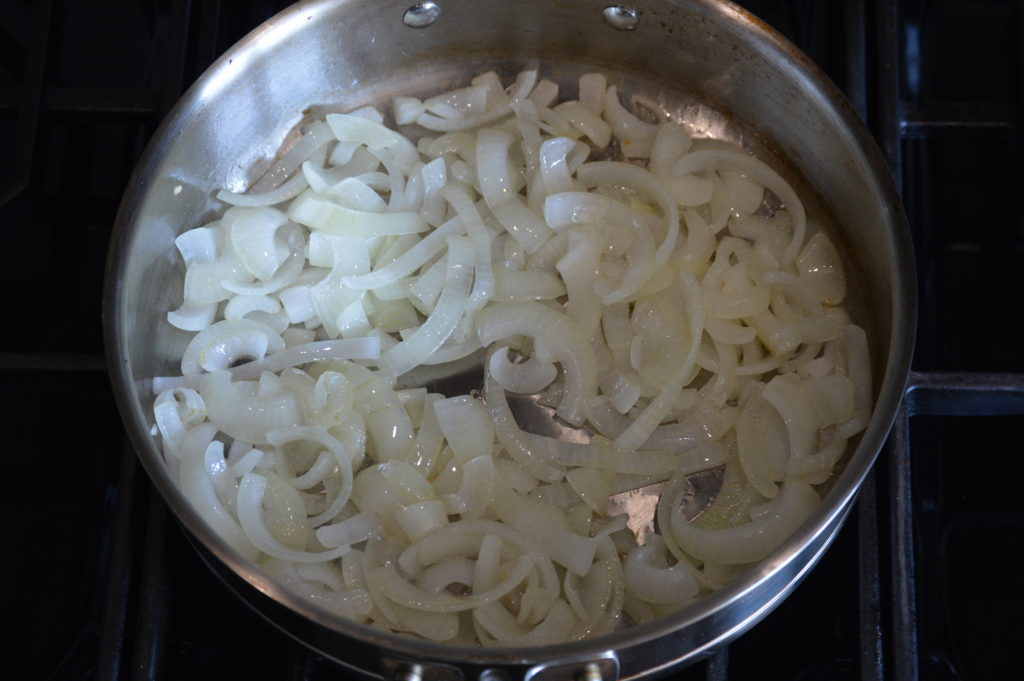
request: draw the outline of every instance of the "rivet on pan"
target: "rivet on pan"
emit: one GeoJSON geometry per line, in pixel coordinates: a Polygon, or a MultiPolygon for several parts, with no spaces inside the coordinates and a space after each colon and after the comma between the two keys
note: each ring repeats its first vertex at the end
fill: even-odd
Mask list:
{"type": "Polygon", "coordinates": [[[593,662],[591,662],[586,664],[584,668],[576,675],[576,681],[602,681],[603,677],[600,666],[593,662]]]}
{"type": "Polygon", "coordinates": [[[441,9],[436,3],[428,0],[412,6],[403,14],[403,23],[407,26],[413,28],[424,28],[430,26],[440,17],[441,9]]]}
{"type": "Polygon", "coordinates": [[[626,7],[615,5],[604,7],[603,16],[606,22],[615,29],[626,31],[637,29],[638,21],[637,11],[626,7]]]}

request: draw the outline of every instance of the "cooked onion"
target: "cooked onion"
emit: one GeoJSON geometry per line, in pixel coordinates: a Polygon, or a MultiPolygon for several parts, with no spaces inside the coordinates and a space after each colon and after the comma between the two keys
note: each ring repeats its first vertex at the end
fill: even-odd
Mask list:
{"type": "Polygon", "coordinates": [[[168,468],[199,515],[233,550],[303,597],[364,624],[439,641],[501,646],[540,645],[615,631],[623,612],[637,622],[649,621],[719,587],[741,570],[768,557],[811,516],[820,501],[815,486],[832,477],[852,437],[868,425],[872,393],[867,337],[840,305],[848,294],[841,256],[778,171],[727,143],[695,139],[648,98],[632,97],[657,124],[632,112],[601,73],[582,75],[577,98],[558,102],[559,87],[529,68],[507,90],[492,71],[455,90],[426,98],[393,97],[392,114],[414,137],[389,129],[373,106],[316,121],[248,193],[218,192],[228,208],[217,220],[182,233],[174,242],[186,266],[182,302],[166,319],[193,336],[181,355],[181,376],[154,378],[154,418],[168,468]],[[610,516],[611,496],[656,483],[665,485],[655,510],[659,533],[635,534],[626,515],[610,516]],[[466,368],[483,356],[483,392],[448,396],[408,385],[428,382],[438,364],[466,368]],[[684,518],[681,501],[693,473],[724,467],[722,488],[697,521],[684,518]],[[539,432],[526,431],[515,419],[524,398],[557,416],[539,432]]]}

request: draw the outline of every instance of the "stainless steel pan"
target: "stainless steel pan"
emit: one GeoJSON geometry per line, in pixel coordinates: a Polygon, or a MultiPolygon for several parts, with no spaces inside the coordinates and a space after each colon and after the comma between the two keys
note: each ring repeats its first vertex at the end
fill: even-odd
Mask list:
{"type": "Polygon", "coordinates": [[[817,561],[839,529],[890,427],[909,370],[915,315],[914,273],[908,232],[893,183],[870,135],[832,83],[792,45],[734,4],[712,0],[639,0],[617,9],[584,0],[440,0],[410,8],[409,0],[312,0],[290,8],[251,33],[211,67],[185,95],[160,128],[136,170],[121,207],[111,247],[104,314],[112,378],[127,429],[149,475],[209,563],[244,598],[283,630],[354,669],[383,677],[432,678],[633,678],[697,660],[749,628],[781,601],[817,561]],[[815,515],[773,555],[720,591],[662,620],[589,641],[520,649],[465,648],[420,641],[352,624],[286,592],[217,538],[187,503],[163,466],[151,425],[150,376],[174,374],[186,337],[164,322],[166,311],[177,306],[182,274],[172,243],[175,235],[212,217],[216,208],[212,195],[218,186],[241,190],[260,174],[302,121],[325,110],[343,110],[401,93],[428,93],[459,84],[488,67],[508,76],[536,57],[546,77],[561,81],[571,90],[583,70],[603,69],[628,93],[644,93],[692,121],[708,136],[727,138],[786,165],[813,215],[832,221],[859,296],[858,320],[869,331],[877,394],[872,421],[815,515]]]}

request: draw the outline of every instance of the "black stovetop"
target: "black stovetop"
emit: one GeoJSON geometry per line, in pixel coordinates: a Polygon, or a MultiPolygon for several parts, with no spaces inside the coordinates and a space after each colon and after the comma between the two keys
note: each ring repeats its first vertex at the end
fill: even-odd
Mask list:
{"type": "MultiPolygon", "coordinates": [[[[683,679],[985,679],[1022,676],[1013,643],[1023,641],[1024,579],[1013,559],[1024,535],[1019,488],[1024,476],[1024,360],[1021,355],[1024,231],[1020,210],[1024,11],[1022,0],[749,0],[741,3],[793,40],[832,76],[869,123],[901,185],[914,236],[921,299],[915,373],[893,432],[851,518],[817,568],[777,610],[726,649],[672,677],[683,679]]],[[[0,513],[7,538],[0,603],[9,625],[0,643],[7,679],[346,679],[345,671],[289,639],[250,611],[202,564],[144,476],[126,439],[112,397],[103,360],[100,302],[106,248],[116,209],[134,163],[164,113],[213,59],[287,2],[203,0],[5,0],[0,6],[0,199],[6,320],[0,338],[0,389],[5,393],[5,453],[0,459],[0,513]]]]}

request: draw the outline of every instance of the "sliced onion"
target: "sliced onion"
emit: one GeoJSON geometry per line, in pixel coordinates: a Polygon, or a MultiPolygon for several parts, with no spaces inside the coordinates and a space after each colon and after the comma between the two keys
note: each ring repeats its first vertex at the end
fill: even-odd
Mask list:
{"type": "Polygon", "coordinates": [[[259,551],[249,540],[238,523],[222,504],[217,496],[213,482],[204,464],[204,455],[216,432],[216,428],[210,424],[203,424],[188,431],[179,448],[181,459],[179,483],[186,498],[193,504],[201,518],[233,549],[245,558],[252,560],[258,556],[259,551]]]}
{"type": "Polygon", "coordinates": [[[207,375],[203,378],[199,390],[207,406],[210,419],[231,437],[258,444],[266,444],[268,431],[302,422],[301,407],[297,398],[276,376],[265,372],[258,381],[244,381],[232,382],[227,371],[218,371],[207,375]]]}
{"type": "Polygon", "coordinates": [[[534,476],[545,481],[552,482],[560,480],[563,476],[563,471],[551,465],[550,456],[532,445],[526,435],[516,423],[506,398],[504,390],[500,387],[492,374],[485,373],[485,400],[491,414],[496,436],[513,460],[534,476]]]}
{"type": "Polygon", "coordinates": [[[616,86],[612,85],[606,90],[604,116],[611,126],[612,132],[619,141],[623,154],[630,158],[645,158],[649,157],[657,130],[657,126],[644,122],[625,109],[620,103],[616,86]]]}
{"type": "Polygon", "coordinates": [[[175,245],[181,256],[187,268],[195,263],[207,263],[214,262],[223,247],[223,240],[224,234],[223,230],[207,226],[193,229],[184,232],[175,239],[175,245]]]}
{"type": "Polygon", "coordinates": [[[456,460],[465,463],[479,456],[488,454],[493,450],[494,434],[494,426],[485,407],[482,402],[467,395],[463,395],[455,397],[437,400],[433,405],[434,412],[441,430],[452,449],[456,460]]]}
{"type": "Polygon", "coordinates": [[[448,519],[444,502],[438,499],[430,499],[407,505],[395,513],[395,517],[401,527],[410,539],[414,540],[448,523],[448,519]]]}
{"type": "Polygon", "coordinates": [[[790,478],[783,486],[782,490],[763,515],[745,524],[725,529],[702,529],[686,521],[681,512],[681,504],[677,501],[673,504],[677,510],[673,512],[671,522],[672,534],[686,552],[701,560],[725,564],[751,563],[762,560],[778,547],[809,518],[820,502],[818,495],[809,484],[790,478]]]}
{"type": "Polygon", "coordinates": [[[807,280],[810,286],[822,302],[831,305],[837,305],[844,299],[846,291],[846,281],[841,261],[834,245],[824,232],[818,232],[809,239],[800,252],[796,262],[801,277],[807,280]]]}
{"type": "Polygon", "coordinates": [[[266,356],[259,360],[240,365],[229,370],[234,380],[248,380],[255,379],[265,371],[276,373],[288,367],[329,360],[377,359],[380,355],[380,342],[378,338],[368,337],[316,342],[294,346],[266,356]]]}
{"type": "Polygon", "coordinates": [[[413,140],[384,126],[382,113],[370,106],[315,123],[246,195],[221,194],[233,209],[175,240],[186,266],[183,301],[168,321],[196,335],[184,352],[181,377],[155,378],[154,432],[163,438],[165,461],[201,514],[242,555],[258,560],[286,588],[369,625],[461,645],[536,645],[611,633],[624,611],[637,622],[662,615],[721,585],[780,545],[819,503],[812,487],[831,478],[850,438],[868,424],[872,394],[865,336],[838,304],[846,295],[841,260],[823,231],[804,243],[807,218],[793,189],[772,169],[725,142],[695,140],[651,98],[631,98],[657,125],[628,112],[602,74],[584,74],[576,101],[556,102],[558,87],[529,67],[507,91],[493,71],[435,97],[393,99],[395,119],[445,133],[413,140]],[[637,548],[627,516],[606,517],[610,496],[664,482],[655,513],[660,531],[637,548]],[[466,368],[484,356],[483,398],[401,388],[466,368]],[[690,487],[689,474],[724,467],[719,495],[693,524],[683,518],[680,500],[690,487]],[[505,391],[533,394],[534,406],[560,416],[542,431],[559,439],[522,431],[505,391]],[[613,134],[626,158],[650,158],[647,163],[586,162],[592,148],[605,148],[613,134]]]}
{"type": "Polygon", "coordinates": [[[779,489],[775,482],[777,470],[785,467],[785,462],[789,458],[788,441],[783,437],[785,432],[780,432],[779,425],[784,426],[777,413],[765,400],[757,398],[750,401],[740,414],[736,427],[739,460],[747,479],[760,494],[769,499],[774,498],[778,493],[779,489]]]}
{"type": "Polygon", "coordinates": [[[477,163],[481,192],[489,208],[505,229],[529,252],[535,251],[550,235],[550,230],[541,218],[528,209],[519,197],[508,174],[508,152],[512,139],[510,135],[496,130],[483,130],[478,134],[476,149],[477,163]]]}
{"type": "Polygon", "coordinates": [[[546,518],[513,491],[500,491],[491,506],[503,522],[531,537],[531,541],[544,548],[544,554],[574,573],[584,575],[592,564],[597,544],[593,539],[582,537],[567,530],[551,526],[546,518]]]}
{"type": "Polygon", "coordinates": [[[656,216],[633,209],[629,205],[610,197],[599,194],[577,191],[569,191],[549,195],[545,198],[543,210],[544,219],[553,230],[578,225],[601,224],[630,225],[637,227],[655,227],[658,222],[656,216]]]}
{"type": "Polygon", "coordinates": [[[278,559],[299,563],[309,563],[335,560],[352,549],[347,545],[321,552],[312,552],[292,549],[283,545],[272,536],[266,526],[263,515],[262,503],[267,484],[266,478],[256,473],[250,473],[243,476],[238,493],[238,508],[239,518],[246,535],[259,550],[278,559]]]}
{"type": "Polygon", "coordinates": [[[401,577],[394,567],[380,567],[367,574],[367,580],[393,601],[411,609],[442,613],[461,612],[492,603],[506,595],[522,581],[533,567],[536,558],[528,553],[518,558],[509,571],[507,576],[492,588],[482,593],[462,596],[446,593],[434,594],[421,590],[401,577]]]}
{"type": "Polygon", "coordinates": [[[199,374],[201,369],[212,371],[226,369],[233,363],[242,359],[260,359],[268,353],[278,352],[284,349],[284,343],[280,336],[266,325],[253,320],[241,319],[217,322],[195,336],[184,351],[182,362],[182,373],[187,376],[199,374]]]}
{"type": "Polygon", "coordinates": [[[619,162],[595,162],[582,165],[578,173],[579,178],[587,186],[601,185],[605,184],[627,186],[650,198],[659,204],[664,216],[665,236],[656,253],[655,262],[658,267],[664,265],[675,248],[679,231],[679,216],[676,204],[664,184],[648,171],[633,165],[619,162]]]}
{"type": "Polygon", "coordinates": [[[624,449],[636,449],[645,442],[669,412],[686,382],[695,363],[703,330],[703,307],[700,301],[699,288],[695,278],[689,272],[684,272],[681,277],[686,298],[689,328],[690,344],[686,357],[658,395],[627,429],[615,439],[615,446],[624,449]]]}
{"type": "Polygon", "coordinates": [[[525,302],[521,303],[503,303],[490,306],[478,314],[477,333],[483,343],[488,344],[496,340],[516,335],[528,335],[552,353],[552,358],[561,364],[566,377],[566,394],[559,408],[559,415],[570,423],[579,424],[583,421],[581,401],[597,393],[596,363],[592,352],[578,327],[565,315],[537,303],[525,302]]]}
{"type": "Polygon", "coordinates": [[[664,541],[660,536],[654,535],[642,546],[638,546],[631,550],[623,562],[626,590],[633,596],[649,603],[669,603],[678,604],[686,602],[697,594],[699,587],[689,570],[680,562],[670,567],[664,541]]]}
{"type": "Polygon", "coordinates": [[[361,622],[370,614],[373,604],[369,594],[363,589],[341,590],[322,587],[312,583],[303,576],[301,569],[325,564],[301,564],[297,566],[287,561],[268,557],[262,563],[268,574],[294,592],[342,616],[361,622]]]}
{"type": "Polygon", "coordinates": [[[782,265],[788,265],[794,262],[803,243],[806,230],[806,218],[803,205],[788,183],[772,169],[761,161],[738,151],[728,151],[721,149],[700,149],[683,156],[676,165],[674,171],[678,176],[703,170],[736,170],[755,180],[778,196],[793,219],[793,235],[783,254],[782,265]]]}
{"type": "Polygon", "coordinates": [[[569,101],[555,107],[554,111],[565,117],[573,126],[589,139],[599,149],[605,148],[611,140],[612,130],[611,126],[597,115],[581,102],[577,101],[569,101]]]}
{"type": "Polygon", "coordinates": [[[314,426],[293,426],[267,432],[267,441],[276,447],[281,447],[285,444],[298,441],[306,441],[315,443],[325,448],[333,457],[336,468],[341,474],[342,480],[328,508],[323,512],[308,519],[310,526],[316,527],[335,518],[350,498],[353,486],[353,456],[347,452],[339,441],[327,432],[326,428],[314,426]]]}
{"type": "Polygon", "coordinates": [[[543,361],[536,357],[532,357],[523,362],[514,363],[508,358],[508,346],[503,346],[491,355],[488,364],[489,370],[501,387],[507,391],[522,393],[538,393],[552,383],[557,375],[557,370],[552,363],[543,361]]]}
{"type": "Polygon", "coordinates": [[[169,311],[167,315],[167,322],[181,330],[197,332],[205,329],[211,325],[216,317],[217,309],[216,303],[201,305],[184,305],[176,310],[169,311]]]}
{"type": "Polygon", "coordinates": [[[255,208],[234,207],[225,213],[222,222],[230,235],[232,246],[242,263],[254,276],[263,281],[270,279],[289,254],[288,248],[276,239],[276,233],[287,221],[287,215],[271,207],[255,208]]]}
{"type": "Polygon", "coordinates": [[[286,178],[292,177],[296,170],[302,163],[315,155],[318,150],[324,149],[332,137],[329,126],[323,122],[316,122],[310,126],[298,140],[249,188],[247,195],[256,195],[265,192],[269,189],[282,186],[286,178]]]}
{"type": "MultiPolygon", "coordinates": [[[[669,183],[674,165],[678,158],[688,152],[692,144],[690,136],[682,126],[673,122],[665,122],[660,125],[653,141],[650,162],[650,169],[652,173],[669,183]]],[[[696,203],[686,205],[699,205],[707,200],[696,203]]]]}
{"type": "Polygon", "coordinates": [[[288,217],[298,223],[314,229],[344,236],[361,236],[366,237],[407,234],[426,231],[429,227],[417,212],[396,212],[378,213],[351,209],[308,191],[291,202],[288,212],[288,217]]]}
{"type": "Polygon", "coordinates": [[[472,243],[463,237],[451,237],[448,243],[448,264],[445,284],[437,304],[430,316],[409,339],[403,341],[383,354],[380,361],[381,368],[396,376],[403,374],[421,363],[432,353],[438,349],[453,332],[468,303],[473,257],[472,243]]]}
{"type": "Polygon", "coordinates": [[[870,417],[872,394],[872,388],[868,344],[866,334],[863,329],[851,323],[843,332],[843,338],[847,354],[847,373],[853,385],[853,418],[839,426],[837,436],[844,438],[851,437],[865,428],[870,417]]]}

